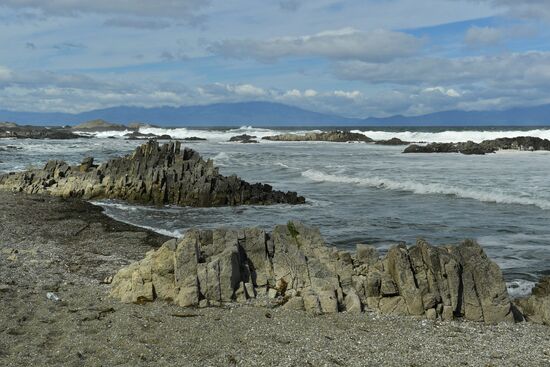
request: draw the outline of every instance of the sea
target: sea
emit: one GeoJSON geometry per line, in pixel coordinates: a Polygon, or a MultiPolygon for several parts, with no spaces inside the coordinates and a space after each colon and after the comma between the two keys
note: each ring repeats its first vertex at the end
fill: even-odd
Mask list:
{"type": "MultiPolygon", "coordinates": [[[[254,226],[269,229],[293,219],[319,227],[327,243],[338,248],[353,250],[357,244],[371,244],[384,253],[391,246],[399,243],[414,244],[419,237],[434,245],[456,244],[468,238],[479,242],[490,257],[502,268],[511,297],[528,294],[539,277],[550,274],[550,152],[503,151],[482,156],[472,156],[457,154],[402,154],[404,146],[385,146],[361,143],[295,142],[271,142],[260,138],[283,133],[304,133],[310,131],[334,130],[330,127],[262,128],[243,126],[238,128],[142,128],[141,133],[167,134],[176,139],[199,137],[207,140],[182,143],[214,161],[224,175],[236,174],[249,182],[268,183],[278,190],[295,191],[306,198],[306,205],[243,206],[218,208],[164,207],[139,206],[115,201],[96,201],[112,218],[172,236],[180,236],[189,228],[243,227],[254,226]],[[258,137],[259,144],[229,143],[229,137],[246,133],[258,137]]],[[[89,138],[70,140],[24,140],[0,139],[0,172],[18,171],[42,166],[50,159],[64,160],[74,165],[92,155],[99,162],[129,153],[143,141],[125,140],[123,130],[87,134],[89,138]]],[[[550,139],[550,128],[537,127],[505,128],[500,127],[450,128],[417,127],[395,128],[349,127],[351,131],[361,133],[378,140],[396,137],[406,141],[425,143],[440,142],[480,141],[502,137],[530,136],[550,139]]]]}

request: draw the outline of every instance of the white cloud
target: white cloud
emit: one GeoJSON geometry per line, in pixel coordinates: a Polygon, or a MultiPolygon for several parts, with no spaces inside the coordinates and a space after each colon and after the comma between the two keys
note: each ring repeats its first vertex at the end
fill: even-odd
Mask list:
{"type": "Polygon", "coordinates": [[[487,3],[497,8],[502,8],[507,9],[508,13],[511,17],[530,18],[542,19],[550,21],[550,5],[548,0],[469,0],[470,2],[487,3]]]}
{"type": "Polygon", "coordinates": [[[490,46],[498,44],[504,40],[505,32],[501,29],[490,27],[481,27],[473,26],[466,31],[465,40],[466,44],[472,47],[486,46],[490,46]]]}
{"type": "Polygon", "coordinates": [[[440,93],[449,97],[453,97],[454,98],[459,97],[462,95],[454,89],[452,88],[447,89],[443,87],[439,86],[437,87],[432,87],[424,88],[423,91],[424,92],[430,93],[435,92],[440,93]]]}
{"type": "Polygon", "coordinates": [[[160,17],[173,18],[188,17],[193,15],[199,10],[207,6],[211,2],[207,0],[157,0],[153,1],[149,0],[93,0],[95,1],[84,0],[2,0],[0,6],[21,10],[31,9],[41,11],[44,15],[71,16],[88,13],[130,15],[144,17],[160,17]]]}
{"type": "Polygon", "coordinates": [[[401,57],[415,55],[424,42],[420,39],[405,33],[385,30],[380,29],[368,32],[363,32],[350,28],[345,28],[337,30],[326,31],[311,35],[296,37],[282,37],[265,40],[241,39],[226,40],[211,44],[210,49],[213,53],[232,58],[251,58],[265,62],[272,62],[285,57],[307,57],[312,56],[325,57],[331,59],[353,59],[377,62],[385,61],[401,57]]]}

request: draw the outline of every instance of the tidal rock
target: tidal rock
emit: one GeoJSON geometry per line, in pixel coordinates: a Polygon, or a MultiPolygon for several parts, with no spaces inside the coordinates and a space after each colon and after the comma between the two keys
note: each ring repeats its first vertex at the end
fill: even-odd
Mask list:
{"type": "Polygon", "coordinates": [[[529,321],[541,324],[550,325],[550,275],[542,278],[538,284],[533,288],[531,296],[525,298],[521,298],[514,301],[525,318],[529,321]]]}
{"type": "Polygon", "coordinates": [[[85,199],[99,199],[106,198],[123,200],[135,203],[161,205],[168,204],[203,207],[231,205],[261,204],[265,205],[278,203],[299,204],[304,203],[305,199],[294,192],[286,192],[274,191],[271,186],[258,183],[251,184],[242,180],[236,176],[222,176],[211,160],[204,161],[196,151],[186,148],[182,148],[179,142],[171,142],[161,146],[155,141],[150,141],[136,149],[133,153],[124,157],[112,159],[97,166],[86,163],[76,166],[70,166],[62,161],[49,161],[43,169],[36,169],[23,172],[0,175],[0,189],[31,193],[40,193],[66,197],[77,197],[85,199]]]}
{"type": "Polygon", "coordinates": [[[83,136],[73,133],[70,129],[59,127],[22,126],[13,124],[8,124],[4,125],[0,125],[0,138],[32,139],[76,139],[83,138],[83,136]]]}
{"type": "Polygon", "coordinates": [[[244,134],[240,135],[234,136],[229,139],[229,142],[250,143],[258,143],[257,139],[256,141],[256,136],[252,136],[247,134],[244,134]]]}
{"type": "MultiPolygon", "coordinates": [[[[501,272],[497,265],[489,260],[479,245],[471,240],[457,246],[435,247],[420,239],[415,246],[408,248],[403,245],[392,247],[384,258],[366,256],[362,245],[361,261],[355,256],[348,257],[346,252],[334,250],[326,245],[318,230],[294,221],[276,227],[270,233],[256,228],[243,229],[190,230],[176,244],[172,241],[162,246],[159,250],[148,253],[145,259],[123,269],[114,277],[111,295],[126,302],[144,302],[152,298],[175,302],[182,306],[196,306],[202,304],[217,306],[229,303],[242,303],[262,305],[277,303],[294,310],[305,310],[312,313],[359,312],[366,308],[375,310],[383,314],[420,316],[432,319],[450,320],[457,318],[489,323],[515,321],[512,304],[509,299],[501,272]]],[[[535,293],[544,300],[533,299],[525,308],[530,315],[539,315],[548,299],[548,286],[543,283],[535,293]]]]}
{"type": "Polygon", "coordinates": [[[373,140],[363,134],[344,131],[330,131],[328,132],[320,132],[322,133],[309,132],[303,135],[293,134],[284,134],[272,136],[263,137],[262,140],[281,141],[315,141],[338,142],[372,142],[373,140]]]}
{"type": "Polygon", "coordinates": [[[380,145],[390,145],[394,146],[405,145],[409,145],[410,143],[411,142],[404,141],[398,138],[394,137],[393,138],[386,140],[381,140],[375,141],[375,144],[380,145]]]}
{"type": "Polygon", "coordinates": [[[117,131],[124,131],[130,129],[123,125],[111,123],[101,119],[95,119],[97,120],[92,120],[84,122],[72,127],[72,130],[76,131],[89,132],[117,131]]]}
{"type": "Polygon", "coordinates": [[[188,137],[181,139],[184,141],[204,141],[208,140],[206,138],[202,138],[194,136],[190,137],[188,137]]]}
{"type": "Polygon", "coordinates": [[[432,143],[425,145],[411,145],[404,150],[404,153],[460,153],[470,155],[481,155],[495,152],[499,150],[514,150],[527,151],[550,150],[550,140],[536,137],[516,137],[514,138],[500,138],[492,140],[486,140],[479,143],[475,143],[471,141],[454,143],[432,143]]]}

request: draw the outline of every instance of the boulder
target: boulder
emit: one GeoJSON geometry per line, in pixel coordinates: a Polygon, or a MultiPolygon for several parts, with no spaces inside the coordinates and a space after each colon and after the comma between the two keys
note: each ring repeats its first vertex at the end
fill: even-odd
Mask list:
{"type": "Polygon", "coordinates": [[[234,136],[229,139],[229,142],[234,142],[245,143],[258,143],[257,139],[256,141],[256,136],[252,136],[247,134],[244,134],[240,135],[234,136]]]}
{"type": "Polygon", "coordinates": [[[393,138],[386,140],[381,140],[375,141],[375,144],[380,145],[389,145],[394,146],[405,145],[409,145],[410,143],[411,142],[404,141],[398,138],[394,137],[393,138]]]}
{"type": "Polygon", "coordinates": [[[550,325],[550,275],[542,278],[538,284],[533,288],[532,293],[529,297],[517,299],[514,302],[526,320],[537,323],[546,325],[550,325]]]}
{"type": "Polygon", "coordinates": [[[171,204],[175,205],[200,207],[257,204],[265,205],[278,203],[297,204],[305,203],[305,199],[294,192],[274,191],[270,185],[248,183],[235,176],[222,176],[211,160],[205,161],[196,151],[186,148],[182,148],[180,142],[172,142],[162,145],[153,140],[136,148],[135,152],[122,158],[112,159],[97,166],[93,165],[93,158],[89,158],[79,166],[73,167],[62,161],[49,161],[43,169],[36,169],[23,172],[0,175],[0,189],[31,193],[38,193],[66,197],[77,197],[85,199],[117,199],[135,203],[159,205],[171,204]]]}

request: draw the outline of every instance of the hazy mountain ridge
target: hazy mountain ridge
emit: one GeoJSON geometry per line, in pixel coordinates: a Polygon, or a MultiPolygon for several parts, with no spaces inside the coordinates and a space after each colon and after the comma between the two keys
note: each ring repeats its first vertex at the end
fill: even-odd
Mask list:
{"type": "Polygon", "coordinates": [[[517,108],[501,111],[446,111],[417,116],[394,116],[383,118],[351,118],[311,111],[279,103],[265,102],[242,102],[238,103],[222,103],[207,105],[172,107],[167,106],[150,108],[123,106],[94,110],[77,114],[59,113],[23,112],[0,110],[0,121],[11,121],[21,124],[46,125],[74,125],[91,120],[101,119],[120,124],[126,124],[139,121],[166,126],[240,126],[244,125],[265,126],[321,126],[325,125],[360,126],[463,126],[490,125],[550,125],[550,104],[541,106],[517,108]]]}

